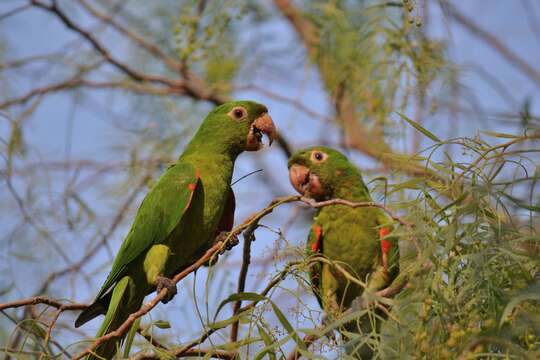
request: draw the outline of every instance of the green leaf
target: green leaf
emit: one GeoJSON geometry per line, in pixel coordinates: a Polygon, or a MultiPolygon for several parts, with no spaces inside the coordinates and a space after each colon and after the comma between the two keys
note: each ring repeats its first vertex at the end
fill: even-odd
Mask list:
{"type": "Polygon", "coordinates": [[[128,333],[125,341],[124,354],[124,358],[128,358],[129,357],[129,353],[133,343],[134,339],[135,336],[140,325],[141,319],[142,318],[137,318],[131,327],[128,333]]]}
{"type": "Polygon", "coordinates": [[[511,315],[513,311],[521,302],[529,300],[540,300],[540,287],[535,285],[525,289],[518,295],[512,298],[506,306],[501,316],[501,321],[500,319],[499,327],[501,327],[508,319],[511,315]]]}
{"type": "Polygon", "coordinates": [[[171,328],[170,323],[167,321],[163,320],[160,320],[156,321],[152,324],[161,329],[167,329],[171,328]]]}
{"type": "Polygon", "coordinates": [[[439,138],[416,122],[399,112],[396,112],[401,118],[407,122],[417,130],[432,140],[439,143],[443,143],[442,142],[439,138]]]}
{"type": "Polygon", "coordinates": [[[467,191],[465,191],[456,199],[445,206],[436,213],[435,216],[443,215],[446,210],[450,209],[450,208],[459,204],[464,200],[466,199],[469,194],[469,192],[467,191]]]}
{"type": "Polygon", "coordinates": [[[300,338],[294,329],[285,316],[277,306],[271,301],[270,302],[270,303],[276,316],[283,326],[293,339],[300,348],[304,350],[308,350],[305,344],[301,338],[300,340],[300,338]]]}
{"type": "Polygon", "coordinates": [[[268,358],[271,360],[276,360],[276,358],[275,351],[272,349],[268,349],[275,343],[274,341],[270,334],[267,333],[263,327],[258,324],[257,325],[258,331],[266,346],[266,348],[262,350],[255,356],[254,360],[258,360],[262,359],[264,355],[268,354],[268,358]]]}
{"type": "Polygon", "coordinates": [[[488,131],[480,131],[483,133],[489,136],[500,138],[506,138],[511,139],[518,138],[521,136],[519,135],[515,135],[511,134],[503,133],[488,131]]]}
{"type": "Polygon", "coordinates": [[[225,327],[240,319],[241,317],[245,316],[249,312],[247,311],[235,315],[227,319],[209,324],[208,327],[212,328],[213,329],[220,329],[225,327]]]}
{"type": "Polygon", "coordinates": [[[503,192],[500,192],[501,194],[510,200],[516,205],[527,210],[535,212],[540,212],[540,206],[537,205],[527,204],[521,200],[503,192]]]}
{"type": "Polygon", "coordinates": [[[216,319],[219,313],[224,306],[229,303],[239,301],[260,301],[265,299],[265,297],[257,293],[249,292],[244,292],[242,293],[236,293],[231,295],[226,299],[221,302],[216,311],[216,313],[214,317],[214,321],[216,319]]]}

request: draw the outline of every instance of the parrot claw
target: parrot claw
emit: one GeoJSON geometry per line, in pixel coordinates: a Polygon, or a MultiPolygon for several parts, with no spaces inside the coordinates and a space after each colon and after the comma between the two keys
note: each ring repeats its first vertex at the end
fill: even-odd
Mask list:
{"type": "Polygon", "coordinates": [[[156,279],[156,289],[157,293],[160,293],[162,289],[167,289],[168,291],[166,296],[161,300],[163,304],[165,304],[172,300],[177,293],[177,287],[175,283],[170,279],[165,277],[159,276],[156,279]]]}
{"type": "MultiPolygon", "coordinates": [[[[239,243],[237,235],[233,234],[229,239],[212,258],[207,261],[203,266],[214,266],[217,261],[219,256],[224,254],[225,252],[230,250],[239,243]]],[[[222,231],[217,235],[215,239],[215,243],[224,243],[230,233],[226,231],[222,231]]]]}
{"type": "MultiPolygon", "coordinates": [[[[218,254],[221,255],[226,251],[227,251],[231,250],[234,246],[238,245],[239,241],[239,240],[236,234],[233,234],[220,250],[218,254]]],[[[230,233],[226,231],[221,231],[216,238],[216,242],[225,242],[230,233]]]]}

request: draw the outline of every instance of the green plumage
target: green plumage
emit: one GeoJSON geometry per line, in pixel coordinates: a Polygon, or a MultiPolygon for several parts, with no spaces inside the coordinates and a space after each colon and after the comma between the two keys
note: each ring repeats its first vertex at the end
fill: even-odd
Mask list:
{"type": "MultiPolygon", "coordinates": [[[[329,205],[319,209],[313,219],[313,223],[308,240],[308,253],[313,254],[320,254],[338,264],[353,276],[367,284],[368,289],[375,291],[387,287],[397,275],[399,250],[396,238],[388,237],[391,247],[388,257],[388,268],[384,268],[382,259],[381,242],[379,232],[382,227],[391,228],[391,221],[381,209],[370,207],[352,208],[345,205],[329,205]]],[[[359,171],[344,155],[333,149],[325,147],[314,147],[297,152],[289,160],[289,169],[295,165],[309,169],[309,185],[316,176],[318,187],[305,187],[304,195],[314,198],[319,201],[339,198],[353,202],[362,202],[373,201],[359,171]]],[[[336,315],[352,306],[353,300],[362,295],[363,287],[350,281],[337,269],[329,264],[319,262],[311,268],[312,287],[320,304],[328,315],[336,315]]],[[[345,330],[353,332],[370,332],[371,326],[364,321],[359,330],[356,323],[347,325],[345,330]]],[[[359,351],[364,359],[371,357],[369,348],[365,346],[359,351]]],[[[304,176],[302,172],[300,183],[304,176]]],[[[290,180],[294,182],[292,175],[290,180]]]]}
{"type": "MultiPolygon", "coordinates": [[[[232,219],[231,214],[224,214],[224,210],[233,211],[227,203],[234,199],[230,185],[235,159],[246,147],[246,140],[256,119],[267,113],[265,106],[249,101],[227,103],[218,107],[208,114],[198,131],[176,163],[168,168],[144,199],[138,210],[133,223],[115,258],[111,271],[92,305],[81,313],[75,324],[79,326],[101,314],[107,313],[97,336],[101,336],[117,328],[132,313],[139,309],[145,296],[155,290],[157,277],[170,278],[195,261],[213,244],[222,224],[224,218],[232,219]],[[230,113],[239,107],[245,111],[242,117],[230,113]]],[[[99,346],[96,350],[96,355],[102,358],[109,359],[113,357],[119,345],[118,339],[99,346]]]]}

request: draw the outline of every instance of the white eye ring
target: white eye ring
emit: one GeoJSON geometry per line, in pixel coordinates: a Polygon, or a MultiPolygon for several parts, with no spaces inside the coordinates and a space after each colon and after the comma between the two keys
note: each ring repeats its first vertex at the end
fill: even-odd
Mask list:
{"type": "Polygon", "coordinates": [[[234,107],[229,113],[228,115],[233,119],[238,120],[240,120],[246,117],[247,115],[247,110],[244,108],[240,106],[236,107],[234,107]]]}
{"type": "Polygon", "coordinates": [[[313,162],[320,163],[325,161],[328,157],[328,156],[326,153],[319,151],[316,150],[311,153],[311,159],[313,162]]]}

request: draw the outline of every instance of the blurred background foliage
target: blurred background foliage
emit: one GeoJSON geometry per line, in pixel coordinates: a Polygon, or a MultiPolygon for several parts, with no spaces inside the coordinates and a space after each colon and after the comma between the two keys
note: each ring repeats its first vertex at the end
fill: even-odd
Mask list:
{"type": "MultiPolygon", "coordinates": [[[[355,335],[372,344],[380,358],[468,359],[473,358],[540,358],[539,210],[540,200],[538,192],[540,120],[535,102],[540,84],[540,7],[535,1],[521,0],[512,4],[434,0],[268,1],[227,0],[205,1],[79,0],[75,1],[11,0],[0,3],[0,134],[2,191],[0,195],[0,303],[41,294],[68,302],[90,302],[105,276],[139,203],[149,187],[183,149],[207,111],[230,98],[250,98],[267,104],[281,134],[277,145],[261,153],[241,155],[236,167],[235,179],[259,168],[264,170],[233,185],[238,201],[236,224],[268,204],[273,198],[294,192],[287,182],[286,160],[291,151],[314,143],[340,147],[362,170],[375,199],[414,226],[395,230],[401,237],[402,275],[408,282],[404,290],[392,299],[378,298],[390,311],[380,334],[355,335]]],[[[303,252],[312,210],[299,204],[286,204],[264,218],[255,236],[245,291],[238,295],[238,274],[243,262],[241,246],[221,257],[218,265],[200,270],[179,284],[179,295],[167,306],[160,305],[140,322],[140,331],[129,338],[126,354],[139,359],[190,355],[273,359],[291,356],[296,347],[305,358],[346,358],[339,336],[326,336],[347,320],[375,315],[370,309],[353,312],[334,322],[321,325],[323,315],[309,288],[306,271],[311,261],[303,252]],[[231,304],[240,300],[247,309],[234,316],[231,304]],[[231,324],[240,319],[239,337],[231,337],[231,324]]],[[[0,315],[0,353],[6,358],[60,358],[74,355],[89,344],[100,320],[79,329],[73,329],[74,312],[38,305],[4,309],[0,315]]]]}

